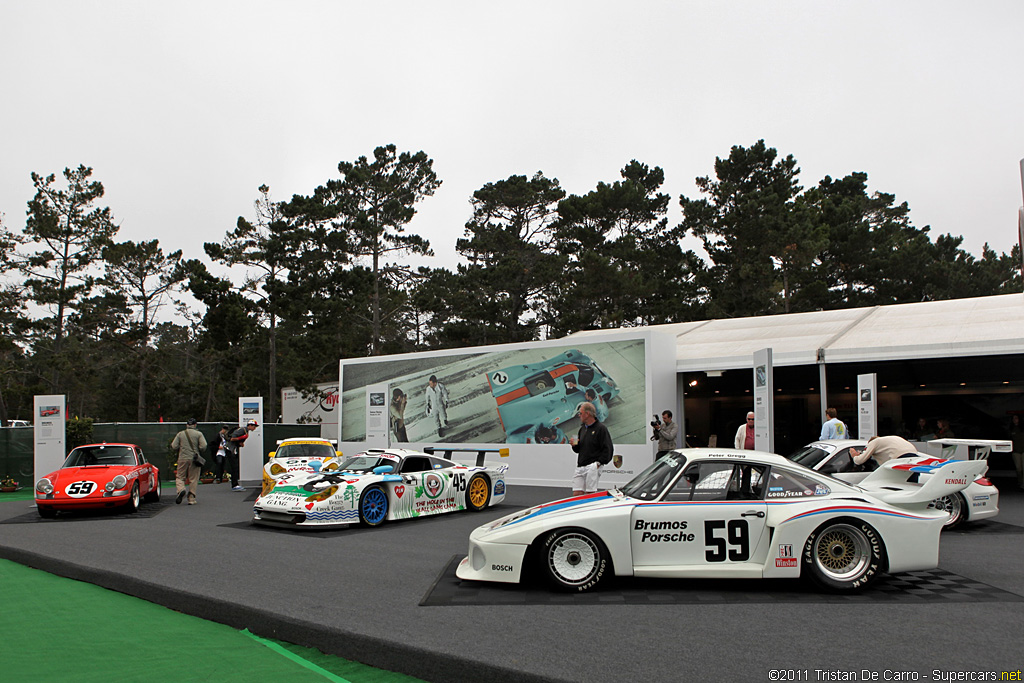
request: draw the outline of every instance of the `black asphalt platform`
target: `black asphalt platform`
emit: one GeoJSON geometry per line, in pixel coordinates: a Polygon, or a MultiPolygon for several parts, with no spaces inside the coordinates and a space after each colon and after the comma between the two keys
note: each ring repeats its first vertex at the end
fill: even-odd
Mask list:
{"type": "Polygon", "coordinates": [[[353,528],[323,532],[294,532],[250,526],[251,492],[233,492],[225,485],[203,485],[196,506],[174,505],[170,496],[140,515],[78,516],[37,523],[31,501],[0,502],[0,557],[130,594],[191,614],[432,681],[571,681],[602,682],[774,681],[772,670],[790,670],[790,680],[848,680],[835,672],[877,672],[879,680],[894,680],[893,673],[916,672],[921,680],[960,680],[949,675],[1024,669],[1024,493],[1003,485],[1000,516],[992,522],[943,535],[939,570],[888,577],[872,594],[837,600],[797,582],[755,582],[622,580],[584,600],[517,587],[462,584],[453,578],[453,561],[465,555],[472,528],[520,508],[564,496],[567,490],[510,486],[506,503],[477,514],[465,512],[388,524],[376,529],[353,528]]]}

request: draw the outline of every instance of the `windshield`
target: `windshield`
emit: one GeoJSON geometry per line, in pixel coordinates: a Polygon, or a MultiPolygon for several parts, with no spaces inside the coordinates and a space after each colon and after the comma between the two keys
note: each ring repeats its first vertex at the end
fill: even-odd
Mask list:
{"type": "Polygon", "coordinates": [[[336,453],[332,446],[328,444],[314,443],[294,443],[290,444],[282,444],[275,454],[275,458],[322,458],[335,457],[336,453]]]}
{"type": "Polygon", "coordinates": [[[685,456],[677,452],[670,452],[647,468],[620,489],[625,495],[642,500],[652,500],[658,497],[671,483],[682,469],[682,465],[686,462],[685,456]]]}
{"type": "Polygon", "coordinates": [[[348,458],[341,464],[339,469],[343,470],[360,471],[370,471],[374,468],[381,465],[389,465],[393,467],[397,467],[397,461],[375,455],[371,455],[362,454],[348,458]]]}
{"type": "Polygon", "coordinates": [[[829,456],[829,453],[820,448],[812,446],[806,446],[787,456],[787,458],[810,469],[814,469],[817,465],[829,456]]]}
{"type": "Polygon", "coordinates": [[[62,467],[76,467],[102,465],[136,465],[133,449],[127,446],[90,446],[77,448],[71,452],[62,467]]]}

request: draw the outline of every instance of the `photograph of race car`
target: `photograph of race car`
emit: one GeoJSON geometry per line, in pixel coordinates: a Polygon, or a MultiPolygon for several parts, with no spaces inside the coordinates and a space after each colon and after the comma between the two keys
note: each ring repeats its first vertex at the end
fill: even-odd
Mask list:
{"type": "Polygon", "coordinates": [[[148,462],[140,446],[124,443],[105,443],[80,446],[72,450],[61,468],[38,480],[35,486],[35,503],[40,517],[53,518],[60,511],[122,507],[127,513],[135,512],[143,499],[147,502],[158,502],[160,497],[159,470],[148,462]]]}
{"type": "MultiPolygon", "coordinates": [[[[298,472],[286,480],[277,482],[257,499],[254,505],[253,524],[290,527],[327,527],[360,523],[365,526],[377,526],[385,522],[464,510],[478,511],[504,501],[508,465],[466,465],[428,453],[402,449],[372,449],[341,461],[337,470],[302,473],[298,472]]],[[[507,455],[507,449],[502,449],[501,456],[507,455]]]]}
{"type": "Polygon", "coordinates": [[[336,450],[336,442],[321,438],[300,437],[285,439],[277,442],[277,449],[269,454],[269,461],[264,466],[262,476],[262,489],[265,494],[277,482],[285,481],[291,478],[297,473],[308,473],[337,470],[341,460],[343,453],[336,450]]]}
{"type": "Polygon", "coordinates": [[[895,461],[886,464],[860,486],[846,483],[773,454],[727,449],[679,449],[666,454],[623,487],[547,503],[512,514],[477,528],[470,536],[469,553],[456,570],[459,579],[517,583],[538,572],[556,589],[586,592],[612,576],[676,578],[780,578],[809,576],[826,589],[845,591],[861,589],[882,574],[936,568],[940,534],[947,515],[928,506],[936,498],[961,490],[985,469],[982,461],[934,461],[926,465],[895,461]],[[909,485],[907,480],[924,471],[934,475],[923,485],[909,485]]]}
{"type": "MultiPolygon", "coordinates": [[[[879,467],[873,458],[858,466],[851,459],[866,447],[867,440],[828,440],[813,442],[786,457],[791,460],[822,473],[829,474],[846,482],[859,484],[879,467]]],[[[998,515],[999,491],[984,475],[988,467],[961,490],[942,496],[930,502],[931,507],[947,513],[945,529],[958,528],[962,523],[991,518],[998,515]]],[[[916,485],[922,485],[930,475],[921,474],[916,485]]]]}
{"type": "Polygon", "coordinates": [[[579,404],[588,400],[586,393],[589,388],[593,390],[597,401],[602,401],[606,405],[621,392],[615,381],[607,374],[587,355],[578,350],[571,349],[540,363],[521,364],[502,368],[488,373],[488,380],[492,394],[497,404],[498,414],[506,435],[519,435],[523,430],[542,425],[555,426],[577,415],[579,404]]]}

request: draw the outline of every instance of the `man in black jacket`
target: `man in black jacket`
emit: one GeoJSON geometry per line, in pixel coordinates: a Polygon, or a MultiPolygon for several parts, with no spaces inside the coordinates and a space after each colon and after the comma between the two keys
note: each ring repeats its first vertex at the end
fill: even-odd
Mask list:
{"type": "Polygon", "coordinates": [[[578,453],[577,464],[572,482],[573,496],[596,491],[600,475],[600,467],[609,463],[612,459],[614,446],[607,428],[597,420],[595,407],[592,403],[584,402],[579,405],[579,416],[582,423],[577,436],[570,439],[570,444],[574,452],[578,453]]]}

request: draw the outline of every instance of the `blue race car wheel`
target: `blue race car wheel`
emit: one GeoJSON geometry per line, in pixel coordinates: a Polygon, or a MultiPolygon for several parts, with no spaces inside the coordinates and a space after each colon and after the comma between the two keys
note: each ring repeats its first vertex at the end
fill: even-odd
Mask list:
{"type": "Polygon", "coordinates": [[[360,498],[359,505],[359,515],[361,524],[365,526],[377,526],[381,524],[386,520],[388,508],[388,501],[387,494],[381,486],[373,485],[364,490],[360,498]]]}

